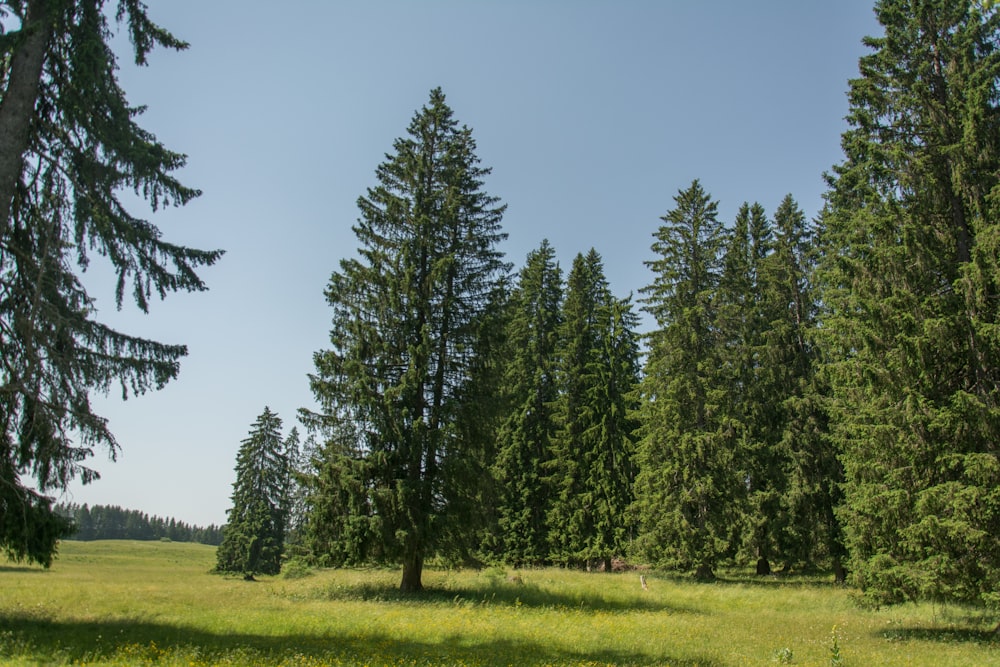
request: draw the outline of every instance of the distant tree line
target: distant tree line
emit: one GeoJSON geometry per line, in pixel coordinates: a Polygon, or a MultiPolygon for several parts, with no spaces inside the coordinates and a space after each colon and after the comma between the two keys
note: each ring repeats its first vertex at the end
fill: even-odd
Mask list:
{"type": "Polygon", "coordinates": [[[193,526],[173,518],[164,518],[149,515],[140,511],[126,509],[116,506],[77,504],[57,504],[54,509],[59,515],[70,520],[73,531],[67,539],[84,541],[99,540],[157,540],[166,539],[179,542],[193,542],[210,545],[220,545],[223,534],[222,527],[213,524],[206,527],[193,526]]]}

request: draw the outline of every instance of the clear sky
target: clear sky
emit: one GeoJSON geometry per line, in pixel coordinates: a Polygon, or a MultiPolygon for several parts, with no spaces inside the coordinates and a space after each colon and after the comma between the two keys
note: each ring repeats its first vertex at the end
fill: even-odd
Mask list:
{"type": "Polygon", "coordinates": [[[720,205],[720,217],[728,224],[743,201],[758,201],[771,213],[789,192],[810,218],[819,211],[825,186],[821,175],[841,159],[840,134],[845,128],[847,80],[856,76],[862,36],[879,33],[869,0],[394,0],[291,0],[277,4],[249,0],[148,0],[150,17],[192,45],[186,52],[156,51],[148,67],[136,69],[122,47],[120,80],[133,104],[149,106],[139,123],[189,160],[178,177],[205,193],[189,205],[149,215],[168,241],[205,249],[224,248],[228,253],[217,266],[202,271],[210,292],[171,295],[144,316],[135,308],[114,309],[114,288],[95,260],[85,278],[105,321],[126,332],[190,347],[178,378],[163,390],[121,402],[119,394],[95,399],[96,411],[109,419],[123,449],[114,464],[102,450],[89,462],[103,477],[89,486],[75,484],[60,501],[119,505],[200,525],[225,523],[237,449],[265,405],[280,414],[288,432],[299,408],[315,405],[307,384],[314,351],[327,347],[330,313],[322,291],[340,259],[355,252],[356,199],[376,183],[374,171],[434,87],[441,86],[458,122],[472,127],[482,165],[493,169],[484,189],[506,203],[507,258],[517,267],[547,237],[567,270],[575,254],[594,248],[602,255],[612,290],[622,297],[648,284],[651,237],[678,192],[697,177],[720,205]]]}

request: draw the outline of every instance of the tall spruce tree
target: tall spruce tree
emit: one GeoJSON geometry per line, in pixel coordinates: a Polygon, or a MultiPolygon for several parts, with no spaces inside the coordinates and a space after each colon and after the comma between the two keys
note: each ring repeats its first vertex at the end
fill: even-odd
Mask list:
{"type": "Polygon", "coordinates": [[[616,300],[610,292],[600,255],[592,248],[587,255],[577,254],[568,277],[559,350],[558,399],[555,405],[559,429],[553,442],[551,469],[553,496],[548,516],[549,540],[554,561],[580,564],[598,559],[610,570],[612,556],[623,556],[626,540],[626,511],[632,500],[632,468],[633,444],[629,410],[637,375],[637,345],[634,340],[635,318],[627,303],[616,300]]]}
{"type": "Polygon", "coordinates": [[[481,188],[490,170],[479,166],[471,129],[458,126],[441,90],[434,89],[427,104],[414,115],[406,137],[395,141],[393,153],[375,170],[379,184],[358,200],[361,217],[353,228],[361,245],[357,258],[343,260],[327,286],[326,297],[333,310],[331,349],[317,352],[311,384],[327,426],[346,437],[348,451],[356,453],[365,492],[370,493],[373,519],[384,555],[402,563],[401,591],[420,591],[424,559],[435,552],[443,536],[440,529],[458,500],[453,495],[464,480],[450,478],[453,458],[477,452],[478,443],[464,443],[462,425],[474,370],[480,366],[478,345],[484,338],[483,328],[499,284],[509,270],[497,246],[506,237],[499,229],[504,207],[481,188]]]}
{"type": "Polygon", "coordinates": [[[834,169],[824,217],[823,333],[833,397],[833,432],[845,469],[843,518],[855,581],[874,605],[922,598],[997,602],[1000,565],[1000,339],[997,335],[1000,271],[997,185],[1000,174],[1000,120],[998,98],[1000,14],[965,0],[881,0],[874,8],[885,35],[864,40],[872,52],[860,59],[860,77],[850,82],[850,128],[842,138],[845,161],[834,169]]]}
{"type": "Polygon", "coordinates": [[[762,205],[744,203],[739,210],[732,231],[728,234],[717,298],[719,341],[719,372],[713,380],[722,399],[718,417],[722,433],[731,440],[740,477],[745,483],[745,493],[738,497],[743,515],[742,538],[745,555],[757,561],[758,574],[770,574],[770,561],[775,557],[784,522],[781,504],[785,482],[784,456],[778,447],[782,425],[781,394],[787,388],[782,382],[780,362],[766,340],[777,314],[765,295],[762,272],[771,252],[771,226],[762,205]]]}
{"type": "Polygon", "coordinates": [[[11,557],[49,564],[67,523],[53,513],[48,491],[65,488],[76,477],[86,484],[98,475],[83,464],[96,446],[105,446],[114,457],[119,447],[106,422],[91,409],[90,392],[120,385],[124,395],[159,388],[176,376],[185,346],[164,344],[118,332],[96,320],[94,301],[77,277],[94,253],[107,259],[118,276],[116,302],[121,308],[127,287],[139,308],[146,311],[152,294],[206,289],[195,269],[215,262],[223,253],[194,250],[165,241],[155,226],[129,212],[120,199],[122,191],[134,191],[156,208],[185,203],[199,194],[170,175],[185,164],[185,156],[168,150],[135,122],[142,109],[129,104],[116,78],[117,61],[109,43],[113,36],[112,14],[125,26],[139,65],[156,45],[182,50],[186,45],[149,20],[143,3],[122,0],[111,14],[104,0],[29,0],[0,3],[0,359],[0,545],[11,557]]]}
{"type": "Polygon", "coordinates": [[[286,443],[281,436],[282,420],[266,406],[264,411],[255,421],[247,438],[241,443],[235,468],[236,474],[223,540],[217,551],[217,571],[238,573],[250,580],[256,574],[277,574],[281,567],[289,502],[290,464],[286,443]]]}
{"type": "Polygon", "coordinates": [[[698,578],[711,578],[720,556],[728,550],[738,516],[735,501],[741,489],[735,466],[732,434],[720,429],[716,409],[720,402],[717,379],[719,341],[715,298],[721,273],[724,230],[717,216],[717,205],[697,180],[674,197],[675,205],[664,217],[651,248],[658,258],[646,263],[654,273],[654,282],[643,290],[645,309],[656,319],[657,327],[649,336],[647,358],[641,386],[640,427],[633,513],[638,524],[637,551],[642,556],[664,566],[694,570],[698,578]]]}
{"type": "Polygon", "coordinates": [[[784,198],[774,215],[773,252],[761,266],[760,290],[771,317],[764,336],[768,372],[766,382],[779,409],[780,431],[776,445],[781,457],[785,482],[781,502],[781,528],[777,541],[783,568],[810,568],[821,565],[832,567],[839,582],[846,578],[842,560],[845,555],[841,528],[834,511],[841,501],[842,468],[836,450],[829,437],[826,407],[828,390],[819,374],[819,353],[815,344],[817,304],[813,275],[817,258],[815,234],[792,196],[784,198]]]}
{"type": "Polygon", "coordinates": [[[516,564],[540,564],[547,561],[549,555],[547,514],[551,503],[551,486],[546,467],[552,456],[552,444],[556,429],[554,413],[558,390],[558,353],[563,294],[562,273],[548,240],[529,253],[510,297],[505,344],[508,351],[503,381],[507,415],[503,420],[498,437],[498,449],[493,471],[499,492],[497,514],[498,540],[496,551],[504,560],[516,564]]]}
{"type": "Polygon", "coordinates": [[[595,518],[594,533],[588,546],[589,556],[603,559],[605,571],[611,571],[611,556],[627,557],[636,534],[635,525],[629,518],[629,510],[635,499],[634,487],[636,472],[635,457],[638,425],[639,385],[641,374],[639,320],[630,297],[622,299],[613,298],[608,305],[598,364],[600,379],[597,388],[596,404],[599,417],[594,427],[600,446],[592,463],[591,483],[600,490],[595,518]]]}

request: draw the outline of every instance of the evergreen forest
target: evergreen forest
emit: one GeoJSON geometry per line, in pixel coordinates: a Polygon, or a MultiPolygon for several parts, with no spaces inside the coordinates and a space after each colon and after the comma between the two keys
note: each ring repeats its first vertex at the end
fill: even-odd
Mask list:
{"type": "MultiPolygon", "coordinates": [[[[868,39],[857,77],[848,82],[849,109],[841,162],[830,166],[823,209],[804,212],[791,192],[770,212],[754,200],[742,203],[733,219],[722,219],[706,173],[668,191],[644,261],[649,281],[636,294],[620,294],[608,283],[600,248],[579,248],[567,267],[547,239],[513,262],[503,253],[505,202],[489,191],[491,168],[482,161],[472,129],[460,122],[441,88],[432,89],[357,198],[356,247],[333,267],[324,292],[330,316],[329,342],[314,354],[308,382],[317,404],[296,414],[306,439],[266,407],[241,444],[228,519],[218,552],[219,572],[275,574],[289,556],[318,566],[399,565],[402,592],[420,592],[425,564],[555,566],[608,571],[642,564],[711,581],[724,569],[743,568],[761,574],[820,572],[857,588],[861,602],[874,607],[919,600],[1000,606],[1000,9],[979,0],[876,0],[875,14],[884,32],[868,39]]],[[[111,260],[118,278],[118,306],[128,297],[143,311],[151,295],[205,289],[196,272],[223,254],[166,243],[153,226],[127,215],[117,196],[122,188],[144,193],[154,206],[185,202],[199,195],[168,175],[185,162],[138,127],[112,72],[76,59],[80,44],[103,47],[109,19],[88,2],[26,1],[17,40],[0,33],[0,157],[0,196],[0,423],[0,543],[12,557],[48,564],[70,525],[46,493],[95,476],[83,463],[97,444],[118,451],[106,422],[92,412],[88,393],[120,382],[126,395],[161,387],[176,376],[185,348],[123,335],[98,322],[71,264],[86,265],[86,246],[111,260]]],[[[137,62],[155,45],[182,50],[186,45],[148,20],[141,4],[125,2],[117,18],[127,17],[137,62]]]]}
{"type": "Polygon", "coordinates": [[[470,128],[459,124],[440,89],[434,89],[358,201],[357,254],[334,270],[325,292],[332,311],[330,346],[317,352],[310,383],[321,409],[299,415],[319,443],[300,477],[307,508],[299,550],[319,565],[400,563],[403,590],[418,590],[424,561],[601,568],[641,562],[711,580],[720,568],[751,568],[757,573],[826,571],[859,587],[864,602],[873,606],[925,599],[994,605],[1000,568],[1000,263],[1000,105],[1000,15],[989,6],[954,0],[882,0],[874,6],[885,35],[868,38],[858,77],[849,82],[849,128],[842,137],[844,161],[831,167],[824,209],[808,215],[790,193],[773,212],[746,201],[732,220],[721,219],[710,190],[698,178],[676,192],[651,240],[648,284],[636,295],[614,295],[597,249],[582,249],[569,267],[560,266],[545,240],[515,268],[500,253],[502,202],[486,190],[490,169],[481,165],[470,128]],[[638,331],[640,310],[655,322],[650,331],[638,331]]]}
{"type": "Polygon", "coordinates": [[[83,541],[102,540],[167,540],[177,542],[192,542],[210,545],[219,545],[222,540],[222,526],[212,525],[204,527],[191,525],[173,518],[164,518],[136,510],[126,509],[118,506],[92,505],[71,503],[55,505],[55,511],[72,522],[73,529],[68,539],[83,541]]]}

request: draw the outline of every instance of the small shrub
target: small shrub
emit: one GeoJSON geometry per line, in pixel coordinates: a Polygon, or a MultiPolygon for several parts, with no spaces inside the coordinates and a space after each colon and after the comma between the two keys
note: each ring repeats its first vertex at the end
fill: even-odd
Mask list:
{"type": "Polygon", "coordinates": [[[498,586],[506,581],[508,574],[506,570],[502,567],[497,565],[493,565],[486,569],[482,573],[483,577],[487,579],[492,586],[498,586]]]}
{"type": "Polygon", "coordinates": [[[313,575],[315,571],[307,564],[300,560],[291,560],[285,564],[282,570],[282,577],[285,579],[295,580],[305,578],[313,575]]]}
{"type": "Polygon", "coordinates": [[[794,659],[792,649],[788,647],[784,647],[774,652],[774,661],[779,664],[792,664],[794,659]]]}

